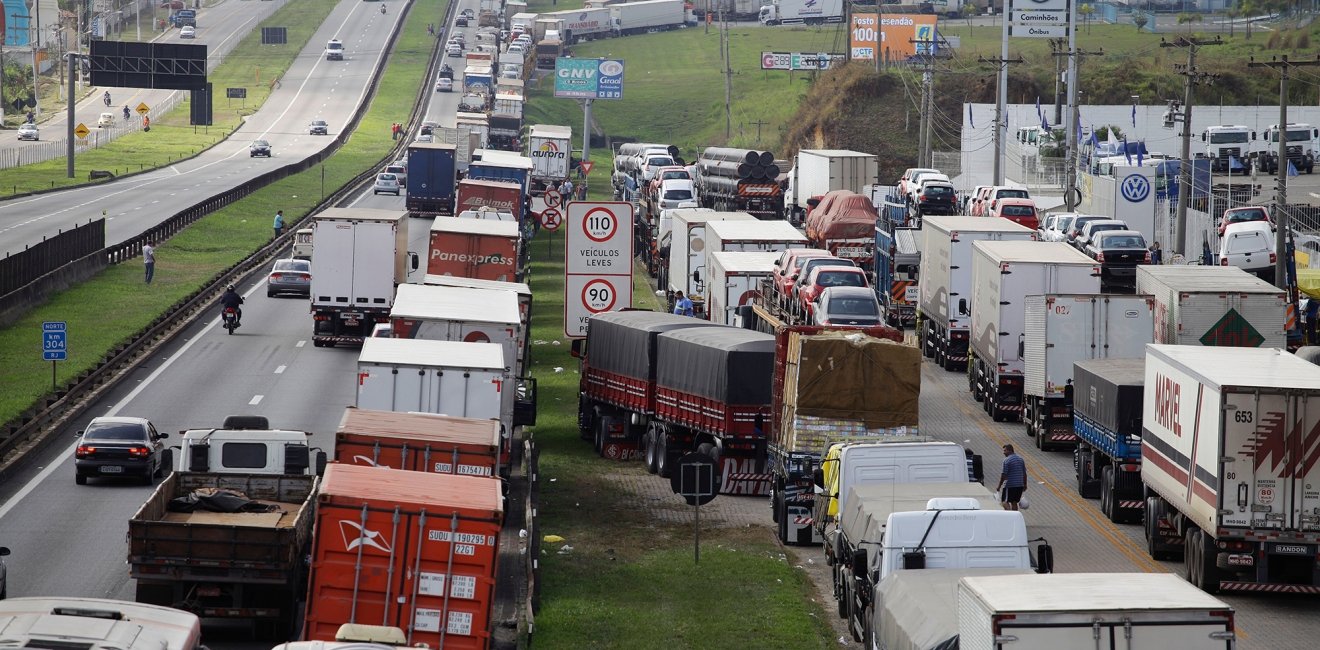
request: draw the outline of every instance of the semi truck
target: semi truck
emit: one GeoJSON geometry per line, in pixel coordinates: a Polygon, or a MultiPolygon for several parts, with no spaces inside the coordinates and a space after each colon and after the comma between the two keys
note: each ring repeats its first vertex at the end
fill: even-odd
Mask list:
{"type": "Polygon", "coordinates": [[[523,198],[522,189],[517,183],[471,179],[465,179],[457,183],[457,206],[454,213],[459,214],[470,211],[491,210],[512,215],[514,222],[521,224],[524,217],[525,202],[523,198]]]}
{"type": "Polygon", "coordinates": [[[1177,265],[1137,266],[1136,293],[1154,296],[1156,304],[1154,342],[1184,345],[1286,348],[1287,292],[1237,267],[1217,267],[1177,265]]]}
{"type": "Polygon", "coordinates": [[[764,220],[782,219],[784,214],[784,196],[778,178],[780,172],[771,152],[715,147],[708,147],[700,153],[695,166],[697,172],[694,183],[700,206],[717,210],[746,212],[764,220]]]}
{"type": "Polygon", "coordinates": [[[762,6],[757,18],[761,24],[770,26],[781,25],[817,25],[829,23],[840,23],[844,21],[844,9],[842,0],[772,0],[767,4],[762,6]]]}
{"type": "Polygon", "coordinates": [[[289,638],[301,607],[306,583],[304,559],[311,539],[318,477],[305,474],[288,475],[175,472],[168,476],[129,520],[127,537],[129,577],[135,579],[137,602],[184,609],[200,617],[252,622],[259,633],[282,640],[289,638]],[[230,494],[212,495],[215,490],[224,490],[230,494]]]}
{"type": "Polygon", "coordinates": [[[968,357],[973,285],[972,280],[972,247],[976,241],[1033,241],[1037,236],[1031,230],[1005,219],[984,217],[933,216],[925,219],[921,231],[921,248],[919,268],[918,345],[923,354],[948,371],[961,371],[966,369],[968,357]]]}
{"type": "Polygon", "coordinates": [[[468,178],[480,180],[488,180],[517,183],[525,196],[528,192],[533,164],[531,159],[516,153],[487,149],[482,149],[475,152],[468,170],[468,178]]]}
{"type": "Polygon", "coordinates": [[[705,310],[710,321],[717,324],[741,327],[742,322],[738,312],[740,307],[751,304],[758,292],[762,281],[774,272],[774,262],[780,257],[778,252],[711,252],[707,257],[706,264],[708,280],[705,286],[705,310]]]}
{"type": "Polygon", "coordinates": [[[1074,460],[1079,495],[1085,498],[1099,498],[1101,513],[1116,523],[1137,523],[1142,520],[1145,504],[1141,473],[1141,452],[1144,364],[1144,354],[1138,358],[1080,360],[1075,363],[1073,420],[1077,441],[1074,460]]]}
{"type": "Polygon", "coordinates": [[[706,255],[715,252],[772,252],[779,253],[789,248],[801,248],[806,246],[808,238],[786,221],[762,221],[754,220],[712,220],[706,224],[706,255]]]}
{"type": "Polygon", "coordinates": [[[1204,150],[1200,157],[1210,158],[1212,172],[1232,174],[1234,172],[1250,175],[1252,163],[1251,155],[1252,142],[1256,140],[1257,133],[1244,125],[1218,125],[1206,127],[1201,137],[1204,143],[1204,150]]]}
{"type": "Polygon", "coordinates": [[[920,296],[919,275],[920,267],[922,230],[918,228],[896,227],[892,221],[882,216],[876,220],[872,275],[872,284],[878,300],[884,311],[887,324],[896,327],[915,326],[917,319],[917,307],[920,296]]]}
{"type": "Polygon", "coordinates": [[[1067,244],[1055,242],[1013,241],[977,241],[972,246],[971,354],[968,378],[973,397],[995,421],[1016,420],[1022,416],[1024,391],[1024,360],[1026,329],[1025,299],[1031,295],[1100,293],[1100,269],[1097,263],[1067,244]]]}
{"type": "MultiPolygon", "coordinates": [[[[1288,123],[1284,130],[1286,161],[1292,164],[1297,172],[1313,173],[1316,160],[1320,157],[1320,130],[1307,123],[1288,123]]],[[[1274,175],[1280,167],[1278,152],[1280,129],[1278,124],[1271,124],[1262,135],[1267,147],[1258,154],[1257,163],[1262,171],[1274,175]]]]}
{"type": "Polygon", "coordinates": [[[556,19],[560,20],[561,37],[564,42],[574,44],[583,40],[593,40],[610,36],[612,31],[611,12],[609,7],[593,7],[589,8],[574,9],[545,13],[540,15],[542,19],[556,19]]]}
{"type": "MultiPolygon", "coordinates": [[[[876,155],[847,150],[798,150],[785,192],[785,203],[791,220],[800,224],[813,207],[812,202],[835,190],[848,190],[860,193],[863,187],[879,182],[878,159],[876,155]]],[[[756,14],[759,10],[753,9],[751,13],[756,14]]]]}
{"type": "Polygon", "coordinates": [[[338,344],[361,344],[377,323],[386,322],[394,297],[395,287],[407,281],[408,267],[416,268],[417,260],[408,255],[408,213],[395,211],[361,208],[329,208],[311,217],[316,245],[311,264],[311,312],[314,326],[313,343],[315,347],[332,347],[338,344]]]}
{"type": "Polygon", "coordinates": [[[1187,581],[1206,591],[1233,590],[1278,593],[1320,593],[1320,572],[1315,561],[1320,545],[1320,496],[1313,487],[1320,478],[1320,469],[1314,464],[1313,441],[1320,428],[1320,368],[1283,350],[1151,344],[1147,348],[1142,412],[1141,477],[1147,493],[1145,516],[1148,549],[1154,559],[1183,557],[1187,581]]]}
{"type": "Polygon", "coordinates": [[[411,143],[407,152],[409,184],[405,204],[410,215],[422,217],[454,214],[453,204],[457,174],[459,167],[458,154],[461,148],[467,153],[471,150],[463,145],[469,145],[460,129],[444,129],[452,134],[455,143],[411,143]]]}
{"type": "Polygon", "coordinates": [[[500,476],[504,473],[502,464],[499,423],[493,420],[453,417],[435,414],[390,412],[349,407],[345,411],[335,434],[336,461],[343,464],[470,476],[500,476]]]}
{"type": "Polygon", "coordinates": [[[1106,294],[1047,294],[1026,296],[1024,364],[1025,369],[1023,415],[1027,435],[1034,439],[1036,447],[1043,450],[1072,447],[1077,441],[1074,424],[1073,409],[1077,394],[1074,388],[1074,363],[1090,359],[1139,359],[1144,355],[1145,345],[1152,342],[1154,315],[1154,300],[1149,296],[1106,294]]]}
{"type": "Polygon", "coordinates": [[[873,265],[876,225],[880,217],[869,198],[850,190],[834,190],[824,195],[819,202],[806,216],[805,227],[807,238],[813,247],[830,251],[834,256],[852,261],[860,268],[869,268],[873,265]]]}
{"type": "Polygon", "coordinates": [[[714,221],[750,221],[756,218],[746,213],[701,211],[693,209],[672,210],[671,234],[667,268],[660,279],[659,286],[665,287],[668,309],[672,310],[676,292],[681,291],[693,301],[694,315],[701,316],[705,315],[705,257],[708,250],[706,231],[706,223],[714,221]]]}
{"type": "Polygon", "coordinates": [[[682,27],[689,22],[689,11],[684,0],[642,0],[638,1],[609,5],[611,26],[616,35],[627,35],[670,30],[682,27]]]}
{"type": "Polygon", "coordinates": [[[436,218],[431,227],[427,274],[511,282],[520,280],[520,255],[521,237],[518,224],[510,221],[480,219],[436,218]]]}
{"type": "Polygon", "coordinates": [[[524,98],[520,95],[501,91],[497,91],[494,97],[493,107],[488,121],[489,127],[488,138],[490,147],[506,151],[520,151],[520,138],[523,126],[524,98]]]}
{"type": "Polygon", "coordinates": [[[527,156],[532,161],[531,178],[531,192],[537,196],[548,187],[556,187],[569,177],[572,147],[572,131],[570,127],[538,124],[530,127],[527,143],[527,156]]]}

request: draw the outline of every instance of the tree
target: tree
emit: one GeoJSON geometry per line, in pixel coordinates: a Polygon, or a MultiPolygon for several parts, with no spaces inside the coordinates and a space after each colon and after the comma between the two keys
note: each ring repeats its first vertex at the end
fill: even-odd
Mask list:
{"type": "Polygon", "coordinates": [[[1095,132],[1098,141],[1103,142],[1107,141],[1110,132],[1112,132],[1115,140],[1121,140],[1123,136],[1123,133],[1120,127],[1113,125],[1107,125],[1096,128],[1095,132]]]}
{"type": "Polygon", "coordinates": [[[971,19],[977,12],[977,6],[972,2],[968,1],[963,4],[961,8],[962,13],[966,19],[969,31],[971,27],[971,19]]]}
{"type": "Polygon", "coordinates": [[[1091,31],[1090,26],[1091,18],[1095,12],[1095,8],[1093,4],[1087,3],[1088,4],[1083,4],[1078,7],[1078,13],[1082,16],[1087,29],[1089,35],[1091,31]]]}
{"type": "Polygon", "coordinates": [[[1139,31],[1144,29],[1144,28],[1148,23],[1148,19],[1144,12],[1135,12],[1132,19],[1134,24],[1139,31]]]}
{"type": "Polygon", "coordinates": [[[1227,16],[1230,29],[1230,39],[1235,35],[1235,25],[1236,19],[1242,16],[1242,13],[1240,5],[1234,5],[1227,8],[1224,11],[1226,18],[1227,16]]]}
{"type": "Polygon", "coordinates": [[[1245,19],[1246,39],[1250,41],[1252,34],[1251,28],[1252,24],[1251,17],[1257,9],[1253,0],[1241,0],[1238,5],[1238,10],[1243,18],[1245,19]]]}
{"type": "Polygon", "coordinates": [[[1203,21],[1203,17],[1200,13],[1187,12],[1179,13],[1177,20],[1178,24],[1188,26],[1188,32],[1191,33],[1191,25],[1194,23],[1200,23],[1203,21]]]}

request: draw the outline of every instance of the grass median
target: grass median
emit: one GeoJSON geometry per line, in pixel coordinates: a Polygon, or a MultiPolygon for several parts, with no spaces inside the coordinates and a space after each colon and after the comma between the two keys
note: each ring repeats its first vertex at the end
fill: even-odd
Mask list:
{"type": "Polygon", "coordinates": [[[271,241],[273,213],[282,208],[289,226],[308,214],[326,193],[331,193],[365,170],[382,163],[395,144],[387,126],[393,121],[406,119],[399,108],[412,106],[420,84],[425,83],[425,69],[435,42],[425,27],[447,7],[447,0],[416,0],[387,65],[375,96],[350,140],[322,165],[277,182],[205,218],[158,247],[154,282],[145,286],[141,259],[113,266],[84,283],[52,296],[50,300],[7,328],[0,329],[0,396],[0,422],[9,422],[51,392],[51,363],[39,360],[42,321],[67,321],[69,346],[68,361],[56,364],[55,377],[60,384],[97,365],[108,352],[143,328],[172,305],[198,289],[217,274],[271,241]]]}
{"type": "Polygon", "coordinates": [[[222,141],[241,126],[245,118],[258,110],[271,94],[273,81],[284,74],[324,20],[325,12],[318,9],[324,4],[318,0],[289,0],[286,4],[249,32],[208,76],[216,94],[213,98],[213,124],[207,128],[190,126],[191,101],[185,98],[174,110],[158,117],[153,113],[150,132],[135,131],[117,138],[104,146],[76,154],[74,178],[67,178],[65,157],[4,170],[3,192],[19,193],[88,184],[88,170],[107,170],[119,175],[163,167],[199,153],[222,141]],[[262,45],[261,27],[282,26],[287,28],[288,43],[283,45],[262,45]],[[236,101],[224,98],[224,88],[246,88],[248,98],[236,101]]]}

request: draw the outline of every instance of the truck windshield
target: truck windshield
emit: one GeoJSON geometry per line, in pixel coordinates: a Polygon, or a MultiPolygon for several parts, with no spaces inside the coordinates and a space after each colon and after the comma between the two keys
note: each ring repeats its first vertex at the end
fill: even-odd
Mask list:
{"type": "MultiPolygon", "coordinates": [[[[1289,130],[1287,133],[1287,141],[1290,142],[1307,141],[1311,139],[1310,131],[1302,129],[1304,130],[1289,130]]],[[[1277,135],[1272,139],[1277,142],[1277,135]]]]}
{"type": "Polygon", "coordinates": [[[343,48],[342,43],[332,42],[327,44],[327,49],[334,50],[342,50],[343,48]]]}
{"type": "Polygon", "coordinates": [[[1209,134],[1209,144],[1243,144],[1249,142],[1249,134],[1245,132],[1217,132],[1209,134]]]}

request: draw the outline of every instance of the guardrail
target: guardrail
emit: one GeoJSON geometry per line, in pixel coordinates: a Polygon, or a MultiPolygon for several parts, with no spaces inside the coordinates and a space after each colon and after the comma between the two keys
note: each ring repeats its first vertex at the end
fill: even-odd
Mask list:
{"type": "MultiPolygon", "coordinates": [[[[177,302],[126,342],[111,350],[96,367],[81,374],[47,396],[37,405],[0,428],[0,481],[4,480],[27,452],[42,448],[53,436],[46,435],[78,415],[99,393],[112,387],[150,348],[169,341],[218,297],[221,288],[244,279],[290,243],[296,229],[287,227],[285,233],[243,260],[220,272],[206,285],[177,302]],[[6,458],[23,445],[30,445],[15,458],[6,458]]],[[[135,237],[103,250],[112,264],[140,256],[142,244],[148,239],[160,240],[178,232],[211,211],[224,207],[264,186],[318,164],[341,146],[356,128],[370,105],[369,100],[351,118],[341,133],[326,150],[251,180],[237,187],[194,204],[135,237]]],[[[377,165],[373,165],[317,205],[312,212],[343,202],[375,176],[377,165]]],[[[439,58],[438,49],[433,51],[426,78],[419,87],[413,106],[422,106],[439,58]]],[[[409,2],[385,45],[388,50],[393,48],[412,8],[409,2]]],[[[366,97],[373,97],[389,57],[382,57],[373,74],[366,97]]],[[[401,141],[382,162],[392,159],[408,143],[401,141]]],[[[410,133],[421,121],[415,110],[409,125],[410,133]]],[[[445,19],[447,25],[456,3],[450,3],[445,19]]]]}

